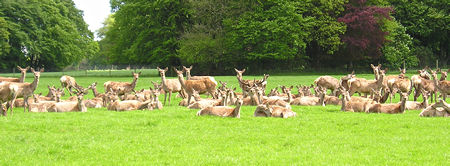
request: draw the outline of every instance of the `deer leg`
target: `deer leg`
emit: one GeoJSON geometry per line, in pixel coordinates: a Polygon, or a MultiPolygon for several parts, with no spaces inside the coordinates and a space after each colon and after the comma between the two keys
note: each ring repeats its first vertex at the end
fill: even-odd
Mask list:
{"type": "MultiPolygon", "coordinates": [[[[29,103],[28,102],[28,96],[24,96],[23,99],[24,97],[24,113],[25,113],[27,108],[28,108],[29,103]]],[[[29,110],[28,111],[29,113],[29,110]]]]}
{"type": "Polygon", "coordinates": [[[168,102],[169,100],[169,107],[171,103],[171,99],[172,91],[169,91],[169,97],[168,102]]]}
{"type": "Polygon", "coordinates": [[[190,105],[190,102],[192,94],[188,94],[188,105],[190,105]]]}
{"type": "Polygon", "coordinates": [[[166,102],[168,93],[167,91],[164,95],[164,105],[166,105],[166,102]]]}

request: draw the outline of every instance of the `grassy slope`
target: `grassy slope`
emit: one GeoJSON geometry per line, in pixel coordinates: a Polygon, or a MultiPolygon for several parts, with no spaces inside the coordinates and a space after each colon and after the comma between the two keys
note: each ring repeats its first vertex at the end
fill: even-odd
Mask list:
{"type": "MultiPolygon", "coordinates": [[[[448,118],[418,118],[419,111],[408,111],[404,114],[398,115],[373,114],[340,112],[338,106],[314,107],[296,106],[292,109],[298,113],[298,117],[289,119],[261,118],[252,117],[255,107],[247,106],[243,107],[240,119],[194,116],[197,111],[175,106],[180,99],[175,99],[173,106],[167,106],[161,111],[110,112],[105,109],[89,109],[87,113],[23,113],[21,108],[16,108],[14,116],[0,117],[0,148],[0,163],[9,164],[115,164],[121,163],[174,164],[230,164],[252,165],[265,163],[274,164],[341,164],[414,165],[432,164],[437,165],[449,165],[450,158],[448,139],[450,126],[448,118]]],[[[268,88],[284,85],[310,84],[318,76],[270,76],[268,88]]],[[[99,81],[99,91],[103,92],[102,83],[108,80],[131,81],[129,77],[108,78],[81,77],[76,79],[83,87],[94,81],[99,81]]],[[[37,92],[47,93],[46,84],[59,85],[58,78],[41,78],[37,92]]],[[[160,78],[140,77],[137,89],[150,87],[150,80],[160,80],[160,78]]],[[[235,76],[216,77],[216,80],[226,81],[234,87],[238,86],[235,76]]],[[[367,78],[373,78],[373,75],[362,75],[367,78]]],[[[253,76],[246,76],[245,79],[253,79],[253,76]]],[[[86,98],[93,97],[91,92],[86,98]]],[[[26,81],[32,81],[29,76],[26,81]]],[[[159,98],[163,101],[163,95],[159,98]]]]}

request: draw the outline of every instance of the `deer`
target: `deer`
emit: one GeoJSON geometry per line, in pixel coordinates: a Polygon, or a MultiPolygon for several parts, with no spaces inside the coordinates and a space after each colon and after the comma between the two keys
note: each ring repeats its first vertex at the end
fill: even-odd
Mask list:
{"type": "Polygon", "coordinates": [[[53,104],[48,108],[48,112],[87,112],[87,108],[84,103],[83,100],[84,92],[78,92],[77,95],[77,101],[73,101],[57,102],[53,104]]]}
{"type": "MultiPolygon", "coordinates": [[[[282,88],[287,97],[287,98],[286,102],[283,98],[277,97],[273,98],[271,97],[267,98],[263,98],[263,92],[262,88],[260,88],[256,87],[258,98],[260,101],[259,103],[264,104],[275,105],[288,108],[292,108],[291,107],[290,103],[292,99],[291,89],[294,87],[292,86],[288,88],[283,86],[282,88]]],[[[260,104],[256,104],[258,105],[260,104]]]]}
{"type": "Polygon", "coordinates": [[[446,74],[446,73],[441,75],[441,78],[438,82],[437,78],[437,74],[436,71],[431,70],[434,85],[438,91],[439,91],[442,96],[442,97],[445,102],[447,95],[449,95],[450,93],[450,81],[445,80],[446,74]]]}
{"type": "Polygon", "coordinates": [[[339,90],[342,95],[341,101],[342,101],[341,111],[358,112],[366,112],[369,108],[371,104],[375,103],[376,102],[371,99],[353,96],[350,96],[348,91],[343,87],[339,87],[339,90]]]}
{"type": "Polygon", "coordinates": [[[429,106],[422,110],[422,112],[418,115],[421,117],[450,117],[450,105],[445,102],[444,100],[440,99],[439,101],[429,106]]]}
{"type": "MultiPolygon", "coordinates": [[[[408,93],[408,96],[412,91],[412,87],[411,80],[409,80],[405,78],[397,78],[393,83],[391,88],[389,89],[396,89],[395,91],[399,91],[403,93],[408,93]]],[[[389,97],[390,101],[390,103],[392,103],[392,99],[395,94],[395,92],[394,93],[390,93],[389,97]]]]}
{"type": "MultiPolygon", "coordinates": [[[[11,103],[14,103],[17,97],[23,97],[24,101],[24,112],[26,112],[26,110],[28,107],[28,98],[32,96],[39,83],[40,73],[44,71],[44,68],[43,68],[38,71],[35,71],[32,67],[31,70],[34,74],[34,79],[32,83],[19,83],[13,82],[9,83],[9,87],[4,89],[8,89],[10,93],[8,94],[11,95],[11,103]]],[[[13,106],[12,104],[11,107],[11,111],[12,113],[13,106]]],[[[0,93],[0,95],[3,95],[1,92],[0,93]]]]}
{"type": "MultiPolygon", "coordinates": [[[[339,97],[334,96],[330,96],[326,95],[327,89],[325,88],[319,87],[319,104],[323,106],[330,105],[328,104],[335,105],[341,105],[342,103],[341,99],[337,98],[339,97]]],[[[339,86],[336,90],[339,90],[339,86]]]]}
{"type": "Polygon", "coordinates": [[[78,89],[82,89],[82,87],[78,85],[75,79],[75,78],[72,77],[67,75],[63,75],[60,79],[60,81],[62,89],[66,89],[69,93],[69,94],[71,97],[73,92],[74,93],[72,90],[72,88],[78,89]]]}
{"type": "MultiPolygon", "coordinates": [[[[423,89],[421,89],[421,93],[423,97],[423,102],[411,101],[406,101],[405,108],[407,110],[420,110],[425,108],[428,107],[428,92],[423,89]]],[[[400,101],[399,103],[401,103],[400,101]]]]}
{"type": "MultiPolygon", "coordinates": [[[[42,97],[46,97],[41,95],[43,94],[33,94],[33,96],[34,102],[30,103],[29,102],[28,108],[30,112],[48,112],[48,109],[52,106],[58,101],[60,101],[60,99],[59,98],[52,101],[51,100],[47,100],[41,101],[42,97]]],[[[55,97],[58,95],[54,94],[55,97]]],[[[52,93],[55,93],[53,90],[52,93]]]]}
{"type": "Polygon", "coordinates": [[[199,111],[198,111],[196,115],[199,116],[210,115],[214,116],[229,117],[240,118],[240,112],[243,101],[239,98],[236,103],[236,107],[234,108],[227,106],[220,106],[208,107],[204,108],[199,111]]]}
{"type": "Polygon", "coordinates": [[[420,91],[419,86],[421,85],[422,81],[422,79],[431,80],[431,75],[427,72],[427,68],[429,67],[425,67],[425,68],[421,70],[417,70],[417,73],[418,71],[419,75],[413,75],[411,78],[411,84],[414,89],[414,101],[417,101],[417,99],[420,95],[420,91]]]}
{"type": "Polygon", "coordinates": [[[161,76],[162,82],[161,82],[163,90],[165,91],[164,96],[164,105],[166,105],[167,95],[167,93],[169,98],[168,101],[168,102],[170,106],[172,92],[178,92],[180,95],[181,93],[182,98],[183,98],[187,97],[184,95],[185,93],[179,80],[177,79],[166,79],[165,74],[168,70],[167,66],[165,69],[160,69],[158,66],[157,68],[161,76]]]}
{"type": "Polygon", "coordinates": [[[163,109],[163,105],[162,104],[159,100],[159,97],[161,90],[162,87],[157,88],[153,89],[150,86],[150,90],[152,94],[152,99],[150,100],[151,102],[148,106],[148,108],[149,110],[158,109],[160,110],[163,109]]]}
{"type": "Polygon", "coordinates": [[[107,90],[112,90],[116,92],[117,92],[118,95],[122,95],[128,93],[130,93],[135,87],[137,83],[137,81],[141,72],[138,73],[132,72],[133,78],[133,80],[130,84],[130,82],[118,82],[108,81],[104,83],[105,92],[109,91],[107,90]]]}
{"type": "Polygon", "coordinates": [[[190,71],[191,71],[193,66],[192,65],[188,68],[187,68],[184,66],[182,66],[184,71],[186,72],[186,79],[189,80],[197,80],[208,79],[210,79],[208,78],[212,76],[191,76],[190,71]]]}
{"type": "Polygon", "coordinates": [[[263,87],[264,92],[267,84],[267,80],[269,76],[268,74],[264,74],[263,78],[260,80],[243,80],[243,76],[242,75],[246,70],[247,69],[243,69],[242,72],[235,68],[235,70],[237,74],[236,76],[238,80],[240,86],[242,90],[242,93],[244,98],[247,97],[247,92],[249,88],[250,87],[245,86],[246,84],[250,84],[250,85],[257,84],[257,86],[263,87]],[[245,84],[242,83],[247,83],[245,84]]]}
{"type": "Polygon", "coordinates": [[[314,83],[317,87],[321,87],[332,90],[330,95],[336,96],[337,95],[337,91],[339,86],[339,80],[333,77],[329,76],[319,76],[314,82],[314,83]]]}
{"type": "Polygon", "coordinates": [[[384,113],[393,114],[400,113],[404,113],[406,107],[405,106],[406,102],[408,98],[408,94],[406,93],[401,93],[401,103],[392,104],[388,104],[372,103],[370,104],[368,109],[364,112],[369,113],[384,113]]]}
{"type": "Polygon", "coordinates": [[[365,93],[366,95],[364,96],[367,96],[368,93],[371,93],[371,89],[375,89],[377,90],[381,88],[382,88],[382,84],[384,79],[385,73],[382,69],[380,72],[379,80],[370,80],[356,79],[353,81],[349,81],[349,95],[351,96],[356,92],[365,93]]]}
{"type": "Polygon", "coordinates": [[[243,98],[243,105],[253,105],[255,106],[261,104],[262,100],[260,95],[258,95],[257,90],[258,90],[256,86],[250,86],[249,90],[247,91],[248,95],[247,97],[243,98]]]}
{"type": "Polygon", "coordinates": [[[267,105],[258,105],[255,111],[254,112],[254,116],[257,117],[279,117],[284,118],[295,117],[296,115],[296,113],[294,112],[289,108],[284,107],[275,105],[271,105],[265,104],[267,105]]]}
{"type": "Polygon", "coordinates": [[[27,70],[30,68],[29,66],[25,68],[21,68],[20,66],[17,66],[18,70],[21,71],[21,76],[20,78],[6,77],[0,77],[0,81],[15,82],[23,83],[25,80],[27,70]]]}
{"type": "Polygon", "coordinates": [[[195,80],[184,80],[183,75],[183,71],[178,71],[175,67],[174,70],[177,73],[178,79],[182,87],[185,91],[187,95],[188,99],[188,102],[189,104],[194,90],[200,93],[208,92],[213,98],[215,98],[214,95],[216,90],[215,88],[217,84],[217,83],[214,79],[214,78],[209,77],[209,79],[195,80]]]}
{"type": "Polygon", "coordinates": [[[226,93],[219,93],[221,94],[219,99],[201,99],[197,91],[194,90],[193,93],[194,98],[196,98],[196,101],[192,104],[191,104],[186,108],[193,109],[202,109],[211,106],[217,106],[225,103],[225,99],[224,95],[226,95],[226,93]]]}
{"type": "Polygon", "coordinates": [[[123,111],[140,110],[149,108],[149,104],[153,103],[150,101],[141,102],[137,100],[131,100],[119,101],[117,100],[113,102],[107,107],[108,110],[119,111],[123,111]]]}

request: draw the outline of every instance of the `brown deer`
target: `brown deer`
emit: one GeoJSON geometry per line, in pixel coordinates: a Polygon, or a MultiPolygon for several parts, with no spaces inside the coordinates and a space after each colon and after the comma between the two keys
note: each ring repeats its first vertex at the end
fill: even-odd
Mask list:
{"type": "Polygon", "coordinates": [[[412,86],[415,90],[414,91],[414,101],[417,101],[417,98],[421,95],[419,86],[422,84],[422,79],[431,80],[431,76],[427,71],[428,67],[425,67],[424,69],[416,71],[420,74],[418,75],[413,75],[411,78],[411,82],[412,86]]]}
{"type": "Polygon", "coordinates": [[[158,66],[157,68],[161,76],[162,82],[161,82],[163,90],[165,91],[164,96],[164,105],[166,105],[167,95],[167,93],[169,98],[168,101],[170,106],[172,92],[178,92],[180,95],[181,93],[182,98],[184,98],[186,97],[184,91],[180,82],[178,79],[166,79],[165,74],[168,70],[167,66],[165,69],[160,69],[158,66]]]}
{"type": "Polygon", "coordinates": [[[339,86],[339,80],[333,77],[329,76],[319,76],[314,82],[315,85],[319,87],[321,87],[332,90],[330,95],[334,95],[335,96],[337,95],[337,91],[339,86]]]}
{"type": "MultiPolygon", "coordinates": [[[[40,69],[40,71],[35,71],[32,67],[31,70],[34,74],[34,81],[31,83],[17,83],[13,82],[9,83],[9,88],[6,88],[12,91],[10,91],[10,95],[12,95],[12,97],[11,104],[12,102],[13,104],[17,97],[23,97],[25,103],[24,106],[24,113],[26,110],[27,107],[28,109],[28,98],[32,96],[39,83],[40,73],[44,71],[44,68],[40,69]]],[[[14,106],[10,107],[12,112],[13,107],[14,106]]]]}
{"type": "Polygon", "coordinates": [[[386,104],[374,103],[370,104],[369,108],[370,109],[366,110],[366,113],[372,112],[370,113],[384,113],[393,114],[400,113],[404,113],[406,107],[405,106],[406,102],[408,98],[408,94],[406,93],[402,93],[401,98],[401,103],[391,104],[386,104]]]}
{"type": "Polygon", "coordinates": [[[61,86],[62,88],[67,90],[68,91],[70,96],[72,96],[72,93],[76,93],[72,91],[72,88],[78,89],[82,89],[82,87],[77,84],[75,78],[72,77],[67,75],[63,75],[60,79],[61,86]]]}
{"type": "Polygon", "coordinates": [[[208,79],[210,79],[208,78],[212,76],[191,76],[190,70],[191,71],[193,66],[192,65],[188,68],[187,69],[184,65],[183,68],[184,72],[186,72],[186,79],[189,80],[197,80],[208,79]]]}
{"type": "Polygon", "coordinates": [[[382,69],[380,72],[379,80],[370,80],[356,79],[353,81],[349,81],[349,95],[351,96],[356,92],[364,93],[367,97],[367,94],[371,93],[371,89],[373,89],[377,90],[381,88],[382,88],[382,84],[384,79],[385,73],[382,69]]]}
{"type": "Polygon", "coordinates": [[[29,66],[25,68],[21,68],[20,66],[17,66],[18,70],[22,71],[21,72],[21,76],[20,78],[6,77],[0,77],[0,81],[15,82],[23,83],[25,79],[27,70],[30,68],[29,66]]]}
{"type": "Polygon", "coordinates": [[[84,93],[83,92],[79,92],[78,94],[77,92],[77,101],[73,101],[57,102],[48,108],[48,112],[87,112],[87,108],[84,103],[83,100],[84,93]]]}
{"type": "Polygon", "coordinates": [[[442,96],[442,97],[445,102],[447,95],[449,95],[450,93],[450,81],[445,80],[445,77],[444,79],[442,78],[447,76],[443,74],[442,73],[441,78],[438,82],[437,78],[437,74],[436,71],[431,70],[434,85],[438,91],[439,91],[442,96]]]}
{"type": "MultiPolygon", "coordinates": [[[[193,93],[193,97],[197,100],[192,104],[191,104],[186,108],[193,109],[201,109],[212,106],[217,106],[222,104],[223,103],[224,103],[225,98],[221,98],[224,96],[220,96],[222,97],[218,99],[201,99],[197,91],[194,90],[193,93]]],[[[223,95],[223,93],[220,94],[223,95]]]]}
{"type": "Polygon", "coordinates": [[[296,115],[297,114],[290,109],[290,108],[283,107],[281,106],[271,105],[265,104],[267,105],[258,105],[254,113],[254,116],[257,117],[279,117],[284,118],[295,117],[296,115]]]}
{"type": "Polygon", "coordinates": [[[339,90],[342,95],[341,101],[342,101],[341,111],[360,112],[365,112],[369,109],[371,104],[375,103],[376,102],[371,99],[365,98],[360,97],[350,96],[348,91],[343,87],[340,87],[339,90]]]}
{"type": "Polygon", "coordinates": [[[183,75],[183,71],[178,71],[175,67],[174,69],[177,74],[178,78],[178,79],[181,85],[185,91],[187,95],[188,99],[188,103],[190,103],[191,98],[193,94],[193,90],[197,91],[199,93],[203,93],[208,92],[214,98],[216,89],[215,88],[217,84],[214,79],[210,77],[210,79],[194,80],[184,80],[183,75]]]}
{"type": "Polygon", "coordinates": [[[422,111],[419,115],[419,116],[424,117],[450,117],[450,105],[445,102],[444,100],[440,99],[439,101],[429,106],[422,110],[422,111]]]}
{"type": "Polygon", "coordinates": [[[137,81],[141,72],[137,73],[132,72],[133,77],[133,81],[131,83],[129,82],[118,82],[108,81],[104,83],[105,92],[109,91],[107,90],[112,90],[116,92],[117,92],[118,95],[121,95],[132,92],[133,91],[137,83],[137,81]]]}
{"type": "Polygon", "coordinates": [[[227,106],[221,106],[207,107],[198,111],[196,115],[198,116],[207,115],[217,116],[226,117],[231,117],[240,118],[240,112],[242,104],[242,99],[238,99],[236,103],[236,107],[234,108],[227,106]]]}

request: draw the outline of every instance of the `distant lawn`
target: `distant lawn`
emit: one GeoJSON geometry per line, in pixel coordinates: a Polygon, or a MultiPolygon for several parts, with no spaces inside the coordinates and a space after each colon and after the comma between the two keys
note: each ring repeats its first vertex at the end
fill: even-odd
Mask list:
{"type": "MultiPolygon", "coordinates": [[[[351,164],[364,165],[448,165],[450,161],[450,145],[448,139],[450,127],[449,118],[422,118],[418,116],[420,111],[408,111],[404,114],[395,115],[340,112],[340,106],[293,106],[293,111],[297,112],[297,117],[288,119],[268,118],[258,118],[252,117],[255,106],[243,106],[240,119],[212,117],[198,117],[194,114],[199,110],[191,110],[177,106],[180,99],[173,98],[172,106],[165,106],[163,110],[147,111],[113,112],[105,109],[88,109],[88,113],[23,113],[23,108],[15,108],[14,116],[0,117],[0,143],[1,165],[121,165],[125,164],[136,165],[262,165],[347,165],[351,164]]],[[[267,90],[282,85],[311,84],[318,75],[300,76],[269,76],[267,90]]],[[[127,77],[76,77],[78,83],[85,86],[93,82],[98,82],[98,91],[103,92],[103,83],[108,80],[123,81],[131,81],[131,74],[127,77]]],[[[60,86],[59,77],[42,77],[36,92],[47,94],[47,85],[60,86]]],[[[161,81],[160,77],[141,76],[136,89],[147,88],[151,85],[150,81],[161,81]]],[[[230,86],[239,87],[235,76],[216,76],[216,80],[227,81],[230,86]]],[[[247,76],[243,79],[258,79],[263,76],[247,76]]],[[[373,79],[373,75],[366,74],[357,76],[373,79]]],[[[30,74],[25,81],[31,82],[33,78],[30,74]]],[[[91,92],[84,98],[93,98],[91,92]]],[[[160,100],[164,100],[164,95],[160,95],[160,100]]],[[[399,96],[393,101],[398,102],[399,96]]],[[[338,77],[343,75],[332,75],[338,77]]]]}

